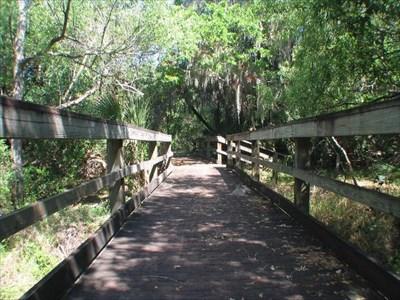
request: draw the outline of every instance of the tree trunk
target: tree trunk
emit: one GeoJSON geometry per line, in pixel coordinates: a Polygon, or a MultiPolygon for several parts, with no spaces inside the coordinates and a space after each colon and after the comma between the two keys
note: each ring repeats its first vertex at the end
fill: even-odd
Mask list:
{"type": "MultiPolygon", "coordinates": [[[[24,60],[24,47],[27,28],[27,13],[29,4],[29,0],[18,0],[18,21],[14,43],[14,64],[13,77],[14,81],[13,92],[13,97],[19,100],[22,100],[24,91],[24,72],[23,68],[24,60]]],[[[23,173],[22,166],[23,168],[22,153],[22,141],[19,139],[11,139],[11,149],[13,164],[15,175],[15,181],[12,190],[12,199],[14,207],[16,207],[22,202],[24,193],[23,184],[23,173]]]]}
{"type": "Polygon", "coordinates": [[[240,120],[241,108],[241,76],[240,74],[238,80],[237,78],[236,89],[236,104],[237,122],[239,129],[241,124],[240,120]]]}

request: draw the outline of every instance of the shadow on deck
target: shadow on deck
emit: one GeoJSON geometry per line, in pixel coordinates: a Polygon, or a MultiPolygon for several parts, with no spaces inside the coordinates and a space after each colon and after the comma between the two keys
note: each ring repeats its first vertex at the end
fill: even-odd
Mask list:
{"type": "Polygon", "coordinates": [[[124,226],[64,299],[266,299],[379,299],[378,295],[368,288],[366,283],[345,265],[340,262],[302,227],[284,213],[243,185],[234,173],[220,166],[185,160],[151,196],[138,211],[130,216],[124,226]]]}

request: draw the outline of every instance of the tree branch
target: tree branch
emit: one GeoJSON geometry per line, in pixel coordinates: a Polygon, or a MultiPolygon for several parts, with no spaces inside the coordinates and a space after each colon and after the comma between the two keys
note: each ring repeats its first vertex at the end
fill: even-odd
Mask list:
{"type": "Polygon", "coordinates": [[[85,64],[88,57],[86,55],[83,59],[82,63],[77,73],[75,74],[74,75],[70,84],[63,97],[62,98],[61,103],[65,102],[70,100],[70,94],[75,84],[78,80],[81,74],[86,67],[85,64]]]}
{"type": "Polygon", "coordinates": [[[136,93],[140,95],[141,96],[145,95],[144,94],[144,93],[139,90],[131,85],[130,85],[126,83],[121,83],[117,78],[116,80],[117,84],[123,89],[127,91],[136,93]]]}
{"type": "Polygon", "coordinates": [[[23,65],[25,66],[28,62],[33,61],[38,59],[48,52],[55,44],[61,41],[65,38],[68,22],[69,18],[71,3],[72,0],[67,0],[67,4],[65,10],[63,11],[64,17],[62,30],[58,36],[52,38],[47,46],[41,51],[40,51],[33,56],[29,57],[24,60],[23,65]]]}
{"type": "Polygon", "coordinates": [[[87,91],[82,95],[75,99],[62,104],[56,107],[59,109],[64,109],[77,105],[96,92],[99,87],[99,83],[96,83],[91,89],[87,91]]]}
{"type": "Polygon", "coordinates": [[[354,185],[359,186],[356,179],[353,174],[353,170],[354,171],[350,160],[345,149],[340,145],[336,138],[332,136],[331,138],[334,143],[336,146],[341,152],[345,158],[347,164],[351,173],[351,175],[354,185]]]}
{"type": "Polygon", "coordinates": [[[196,109],[190,101],[185,98],[185,101],[186,103],[195,115],[200,121],[210,132],[211,133],[216,133],[215,129],[211,127],[208,123],[203,117],[196,109]]]}

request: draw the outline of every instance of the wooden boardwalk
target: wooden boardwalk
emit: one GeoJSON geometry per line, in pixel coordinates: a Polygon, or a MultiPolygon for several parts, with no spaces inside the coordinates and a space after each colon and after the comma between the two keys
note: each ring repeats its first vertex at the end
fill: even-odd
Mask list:
{"type": "Polygon", "coordinates": [[[302,227],[284,213],[243,185],[235,174],[223,167],[202,163],[177,166],[171,175],[151,196],[138,211],[131,215],[121,230],[102,252],[64,299],[213,299],[363,299],[381,299],[360,277],[340,262],[302,227]]]}

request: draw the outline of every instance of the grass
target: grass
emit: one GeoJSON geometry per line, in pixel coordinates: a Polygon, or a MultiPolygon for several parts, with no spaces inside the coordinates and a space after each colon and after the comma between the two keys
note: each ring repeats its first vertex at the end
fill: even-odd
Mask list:
{"type": "Polygon", "coordinates": [[[78,204],[72,207],[65,209],[26,229],[21,231],[0,244],[0,299],[5,300],[16,299],[20,297],[31,287],[42,278],[92,234],[96,231],[109,215],[106,202],[86,204],[78,204]]]}
{"type": "MultiPolygon", "coordinates": [[[[319,188],[313,187],[309,213],[335,231],[339,236],[355,245],[361,249],[366,253],[372,256],[396,273],[400,274],[400,252],[398,248],[400,231],[399,220],[392,216],[375,210],[367,206],[337,195],[319,188]]],[[[400,195],[400,186],[396,184],[386,184],[380,191],[394,195],[400,195]]],[[[359,184],[364,187],[375,188],[375,183],[367,179],[359,180],[359,184]]]]}

